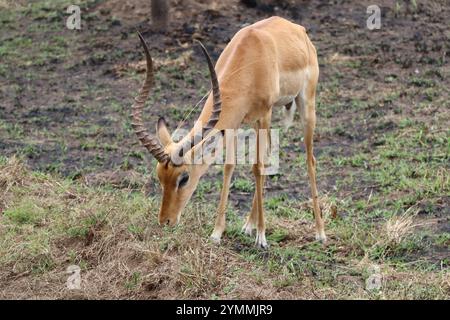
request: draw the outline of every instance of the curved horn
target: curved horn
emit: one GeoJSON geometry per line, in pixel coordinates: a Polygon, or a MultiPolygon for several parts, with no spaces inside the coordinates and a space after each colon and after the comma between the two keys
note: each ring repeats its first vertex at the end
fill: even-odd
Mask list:
{"type": "Polygon", "coordinates": [[[213,98],[213,104],[212,113],[208,122],[203,129],[203,131],[208,131],[214,128],[218,121],[221,111],[222,105],[220,92],[219,85],[217,77],[215,70],[214,65],[211,58],[203,44],[197,40],[200,45],[203,52],[207,61],[210,74],[212,88],[213,98]]]}
{"type": "Polygon", "coordinates": [[[149,134],[145,128],[142,119],[142,113],[145,102],[148,98],[150,89],[152,88],[154,83],[153,66],[148,47],[142,35],[138,32],[139,37],[145,52],[147,65],[146,79],[141,89],[132,106],[132,126],[139,140],[157,160],[159,163],[166,163],[170,158],[168,154],[164,150],[163,146],[157,138],[149,134]]]}
{"type": "Polygon", "coordinates": [[[178,154],[181,158],[187,150],[188,151],[194,147],[195,143],[199,141],[206,136],[208,132],[214,128],[217,123],[219,119],[222,107],[221,97],[217,75],[215,71],[214,65],[211,58],[204,45],[200,41],[196,40],[201,47],[202,51],[206,58],[209,70],[212,88],[213,100],[213,104],[212,113],[207,123],[202,128],[201,133],[202,137],[194,136],[190,139],[186,140],[179,148],[178,154]]]}

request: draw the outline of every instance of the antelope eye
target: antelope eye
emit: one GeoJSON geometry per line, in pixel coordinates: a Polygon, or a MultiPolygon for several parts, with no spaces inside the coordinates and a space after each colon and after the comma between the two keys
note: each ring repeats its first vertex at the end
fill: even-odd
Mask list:
{"type": "Polygon", "coordinates": [[[179,188],[185,186],[187,183],[189,179],[189,174],[185,172],[186,173],[182,173],[179,179],[178,186],[179,188]]]}

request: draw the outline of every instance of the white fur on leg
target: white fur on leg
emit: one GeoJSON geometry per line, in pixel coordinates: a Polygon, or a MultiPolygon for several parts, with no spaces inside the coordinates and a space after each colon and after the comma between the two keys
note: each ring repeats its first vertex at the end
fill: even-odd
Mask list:
{"type": "Polygon", "coordinates": [[[285,106],[284,105],[283,112],[283,124],[286,130],[291,126],[293,122],[296,109],[296,104],[294,99],[292,102],[292,103],[285,106]]]}
{"type": "Polygon", "coordinates": [[[322,243],[326,243],[327,239],[326,235],[325,235],[324,231],[320,232],[316,232],[316,237],[315,235],[316,241],[318,241],[322,243]]]}
{"type": "Polygon", "coordinates": [[[215,229],[210,237],[211,242],[215,243],[216,244],[220,244],[221,240],[222,232],[216,230],[215,229]]]}
{"type": "Polygon", "coordinates": [[[255,226],[248,218],[242,229],[242,232],[247,235],[252,236],[254,228],[255,230],[256,228],[255,226]]]}
{"type": "Polygon", "coordinates": [[[259,231],[258,229],[257,231],[256,240],[255,245],[259,248],[264,249],[268,248],[268,246],[267,241],[265,235],[265,230],[259,231]]]}

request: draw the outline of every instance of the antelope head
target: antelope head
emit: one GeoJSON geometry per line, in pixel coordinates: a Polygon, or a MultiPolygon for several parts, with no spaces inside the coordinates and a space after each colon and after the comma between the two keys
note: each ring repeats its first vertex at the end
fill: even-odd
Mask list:
{"type": "Polygon", "coordinates": [[[173,226],[178,222],[182,212],[197,187],[200,178],[206,171],[208,166],[204,164],[194,164],[189,160],[192,156],[192,150],[199,148],[205,141],[204,137],[213,130],[218,121],[221,110],[220,92],[217,78],[212,61],[204,46],[200,43],[201,48],[206,58],[209,68],[212,86],[213,106],[211,116],[206,124],[198,123],[200,130],[193,130],[199,134],[190,135],[178,142],[173,141],[163,118],[159,118],[156,128],[157,136],[148,133],[144,126],[142,118],[142,111],[150,91],[154,84],[154,77],[152,59],[147,45],[141,34],[138,34],[145,52],[147,66],[146,79],[132,107],[132,126],[138,138],[143,145],[158,162],[156,169],[158,178],[162,188],[163,194],[161,206],[159,213],[159,222],[162,226],[166,224],[173,226]]]}

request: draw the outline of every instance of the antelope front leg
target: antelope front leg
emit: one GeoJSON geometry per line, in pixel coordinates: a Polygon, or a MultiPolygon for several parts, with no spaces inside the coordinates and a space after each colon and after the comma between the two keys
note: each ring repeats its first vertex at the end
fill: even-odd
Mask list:
{"type": "Polygon", "coordinates": [[[229,189],[233,172],[235,168],[235,164],[225,164],[224,169],[224,177],[219,206],[217,213],[217,216],[214,230],[210,238],[212,242],[219,244],[221,240],[221,237],[225,229],[226,225],[226,210],[228,199],[229,193],[229,189]]]}

